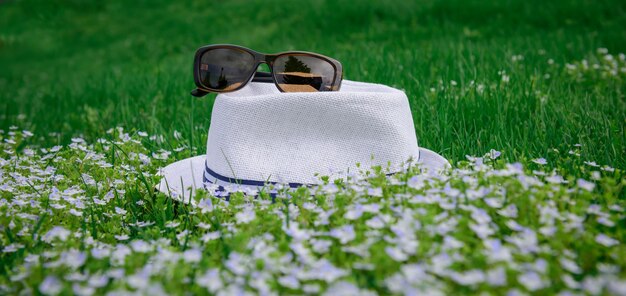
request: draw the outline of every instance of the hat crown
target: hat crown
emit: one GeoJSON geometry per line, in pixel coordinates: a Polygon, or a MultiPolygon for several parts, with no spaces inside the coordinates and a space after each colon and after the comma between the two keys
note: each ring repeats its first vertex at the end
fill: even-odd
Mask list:
{"type": "Polygon", "coordinates": [[[218,176],[242,180],[247,180],[309,184],[318,183],[319,179],[315,175],[340,175],[358,170],[357,163],[366,168],[375,165],[386,166],[390,163],[394,168],[411,158],[417,159],[419,154],[413,121],[407,96],[402,91],[382,85],[344,80],[340,92],[280,93],[272,83],[250,83],[239,91],[217,95],[213,109],[208,137],[206,163],[207,169],[218,176]]]}

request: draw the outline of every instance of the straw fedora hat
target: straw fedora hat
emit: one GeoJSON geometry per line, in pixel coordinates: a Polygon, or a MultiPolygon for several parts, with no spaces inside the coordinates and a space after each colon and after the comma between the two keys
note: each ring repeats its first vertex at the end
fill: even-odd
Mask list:
{"type": "Polygon", "coordinates": [[[208,136],[206,154],[177,161],[161,169],[162,178],[156,189],[186,202],[196,189],[203,188],[219,193],[243,190],[253,194],[266,185],[279,183],[293,187],[305,186],[321,183],[319,176],[330,175],[340,178],[369,166],[379,165],[389,169],[388,173],[399,172],[411,159],[426,171],[439,172],[450,166],[447,160],[435,152],[418,146],[415,130],[408,99],[404,92],[384,85],[344,80],[341,89],[335,92],[280,92],[273,84],[261,83],[250,83],[239,91],[219,94],[215,99],[208,136]]]}

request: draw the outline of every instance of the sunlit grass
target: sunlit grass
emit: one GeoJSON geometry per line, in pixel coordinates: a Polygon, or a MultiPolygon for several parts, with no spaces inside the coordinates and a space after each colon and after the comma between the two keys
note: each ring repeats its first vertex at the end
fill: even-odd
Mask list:
{"type": "Polygon", "coordinates": [[[450,295],[485,292],[495,294],[626,294],[625,178],[626,156],[626,60],[626,6],[620,1],[431,1],[410,2],[296,1],[144,2],[2,1],[0,5],[0,294],[102,294],[127,291],[149,294],[259,293],[353,295],[361,293],[450,295]],[[234,192],[228,202],[201,191],[194,199],[195,206],[179,203],[154,190],[160,168],[171,162],[204,153],[214,96],[192,98],[191,62],[196,47],[212,43],[235,43],[268,53],[294,49],[319,52],[342,61],[348,79],[381,83],[405,90],[410,100],[419,145],[440,152],[454,164],[445,175],[425,175],[417,168],[386,178],[382,167],[340,182],[280,193],[275,201],[263,194],[257,198],[234,192]]]}

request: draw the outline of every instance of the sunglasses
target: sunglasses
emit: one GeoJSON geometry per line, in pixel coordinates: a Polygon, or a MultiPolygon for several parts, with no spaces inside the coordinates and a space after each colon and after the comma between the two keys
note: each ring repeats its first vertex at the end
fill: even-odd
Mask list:
{"type": "Polygon", "coordinates": [[[196,52],[194,62],[194,80],[197,88],[190,93],[194,96],[201,97],[213,92],[218,93],[232,92],[241,89],[250,82],[274,83],[281,92],[305,92],[338,91],[341,85],[343,75],[341,63],[334,59],[315,53],[296,51],[285,52],[274,54],[264,54],[243,47],[232,45],[210,45],[199,48],[196,52]],[[268,64],[271,72],[258,72],[257,68],[262,63],[268,64]]]}

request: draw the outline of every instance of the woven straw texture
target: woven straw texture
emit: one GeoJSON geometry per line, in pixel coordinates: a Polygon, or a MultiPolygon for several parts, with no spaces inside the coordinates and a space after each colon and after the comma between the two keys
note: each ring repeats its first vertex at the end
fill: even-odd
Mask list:
{"type": "Polygon", "coordinates": [[[315,174],[334,175],[357,171],[356,163],[366,168],[376,165],[386,166],[390,163],[394,168],[411,158],[417,159],[419,153],[414,126],[407,97],[403,91],[382,85],[344,80],[340,92],[282,93],[277,90],[275,85],[266,83],[250,83],[240,91],[218,95],[214,105],[208,137],[206,162],[209,168],[220,175],[232,178],[278,182],[316,183],[315,174]]]}

